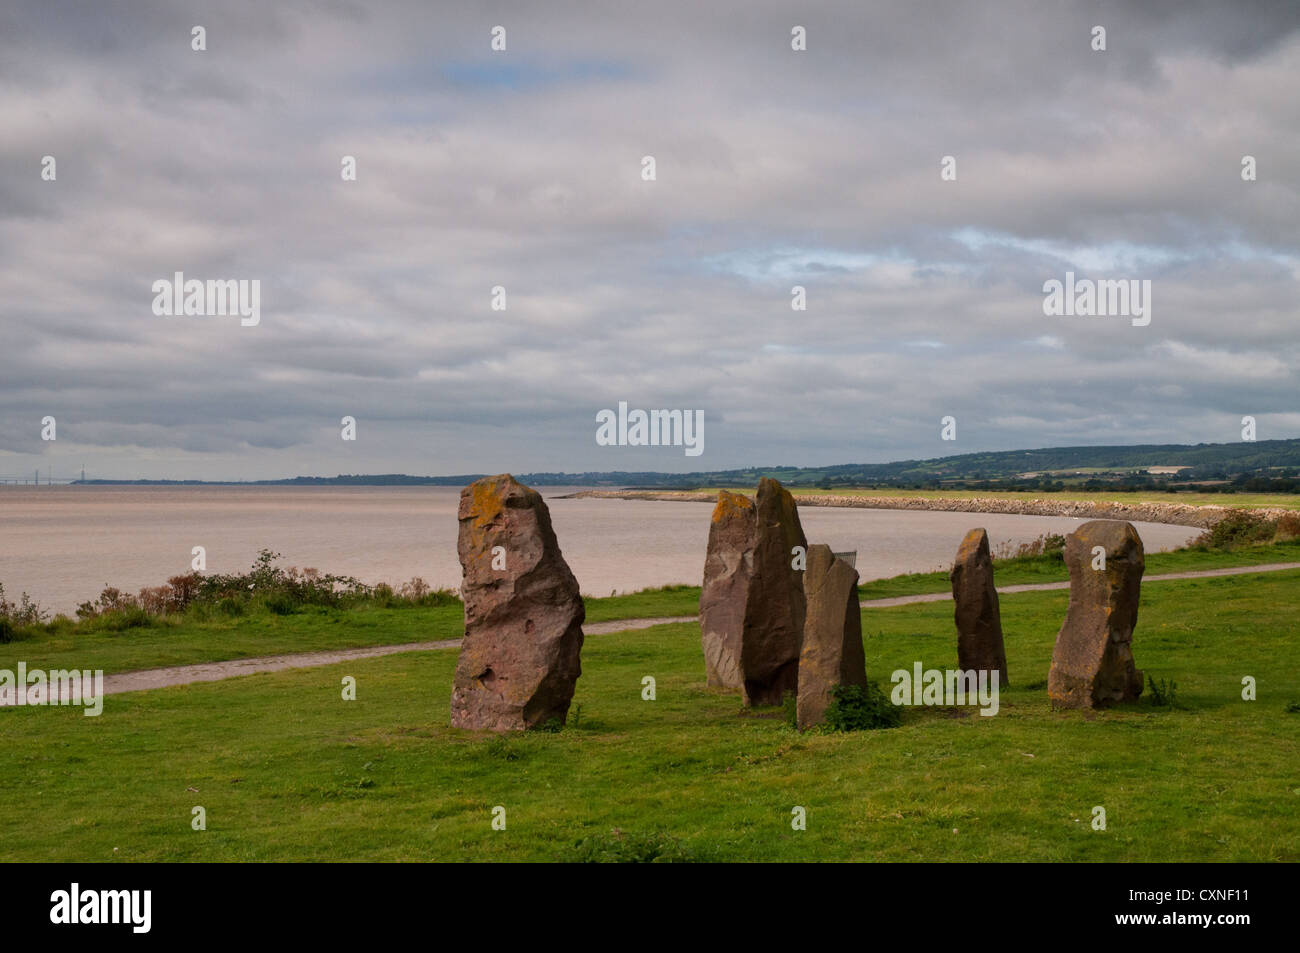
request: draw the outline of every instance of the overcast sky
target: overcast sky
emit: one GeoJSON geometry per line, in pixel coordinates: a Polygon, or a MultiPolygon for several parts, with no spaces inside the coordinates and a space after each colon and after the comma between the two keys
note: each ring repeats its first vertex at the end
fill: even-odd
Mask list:
{"type": "Polygon", "coordinates": [[[18,0],[0,10],[0,476],[70,475],[223,479],[340,474],[714,469],[763,464],[819,465],[1058,445],[1233,441],[1251,414],[1261,439],[1300,436],[1300,3],[635,2],[631,3],[63,2],[18,0]],[[597,446],[596,413],[625,401],[633,408],[702,409],[705,451],[597,446]],[[243,328],[238,317],[156,317],[152,283],[180,271],[188,278],[260,280],[261,324],[243,328]],[[1066,276],[1151,280],[1151,319],[1043,315],[1043,283],[1066,276]],[[342,156],[356,156],[357,181],[342,181],[342,156]],[[342,416],[357,418],[357,440],[340,439],[342,416]],[[807,311],[791,310],[792,286],[806,287],[807,311]],[[943,416],[957,418],[957,440],[940,440],[943,416]],[[957,181],[940,180],[943,156],[955,156],[957,181]],[[191,50],[192,26],[206,28],[206,52],[191,50]],[[793,26],[806,27],[807,51],[791,50],[793,26]],[[1091,50],[1093,25],[1106,27],[1106,51],[1091,50]],[[44,416],[57,418],[57,440],[40,439],[44,416]],[[1244,155],[1256,157],[1257,181],[1242,181],[1244,155]],[[506,52],[490,49],[495,25],[506,27],[506,52]],[[57,179],[41,180],[43,156],[55,156],[57,179]],[[496,285],[506,288],[507,310],[490,309],[496,285]],[[645,155],[656,158],[656,181],[641,178],[645,155]]]}

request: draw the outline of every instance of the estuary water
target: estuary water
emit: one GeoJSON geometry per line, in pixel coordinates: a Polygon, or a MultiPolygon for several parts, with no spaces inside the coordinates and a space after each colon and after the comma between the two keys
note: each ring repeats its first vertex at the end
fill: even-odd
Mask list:
{"type": "MultiPolygon", "coordinates": [[[[194,546],[204,546],[209,573],[246,570],[263,547],[282,554],[282,564],[397,584],[418,575],[433,586],[456,587],[461,580],[456,548],[458,487],[143,487],[56,486],[0,486],[0,581],[12,602],[25,590],[45,608],[68,613],[109,585],[133,592],[189,570],[194,546]]],[[[674,583],[700,584],[711,513],[708,503],[558,498],[574,488],[544,488],[560,546],[586,595],[603,595],[674,583]]],[[[1074,518],[965,513],[804,507],[799,515],[810,542],[827,542],[837,551],[855,550],[862,579],[948,567],[964,532],[979,525],[988,530],[992,544],[1028,542],[1046,532],[1068,533],[1082,521],[1074,518]]],[[[1197,528],[1135,522],[1148,552],[1177,547],[1201,532],[1197,528]]]]}

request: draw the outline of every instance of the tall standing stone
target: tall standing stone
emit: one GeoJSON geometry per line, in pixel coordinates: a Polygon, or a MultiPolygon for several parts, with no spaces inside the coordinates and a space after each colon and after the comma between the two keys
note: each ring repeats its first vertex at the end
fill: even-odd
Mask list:
{"type": "Polygon", "coordinates": [[[742,691],[746,705],[779,704],[784,694],[797,689],[799,656],[806,609],[801,572],[794,568],[794,547],[807,547],[793,498],[775,479],[761,479],[754,502],[740,494],[722,491],[712,517],[701,598],[701,626],[708,684],[742,691]]]}
{"type": "Polygon", "coordinates": [[[799,658],[805,621],[806,605],[802,573],[794,568],[795,546],[807,551],[807,540],[801,526],[793,496],[774,479],[762,478],[759,484],[755,501],[758,536],[753,558],[754,578],[750,586],[741,650],[742,691],[746,705],[780,705],[785,693],[797,691],[799,658]]]}
{"type": "Polygon", "coordinates": [[[451,702],[451,720],[454,727],[500,731],[536,728],[554,719],[565,720],[579,675],[585,609],[576,580],[562,556],[551,523],[549,511],[540,494],[505,474],[479,480],[462,490],[459,507],[458,554],[464,571],[461,593],[465,608],[465,636],[458,660],[451,702]]]}
{"type": "Polygon", "coordinates": [[[968,531],[959,547],[950,575],[953,594],[959,668],[963,671],[998,671],[1000,688],[1005,689],[1009,685],[998,597],[994,582],[993,565],[987,533],[982,527],[968,531]]]}
{"type": "Polygon", "coordinates": [[[1130,644],[1139,606],[1141,578],[1145,567],[1143,544],[1130,522],[1099,520],[1085,523],[1066,538],[1065,557],[1070,576],[1070,596],[1066,618],[1056,640],[1048,682],[1049,697],[1056,708],[1094,708],[1138,699],[1143,689],[1142,673],[1135,668],[1130,644]]]}
{"type": "Polygon", "coordinates": [[[742,636],[751,580],[754,569],[754,551],[757,541],[757,519],[753,502],[744,495],[723,490],[712,513],[700,606],[702,638],[708,686],[739,690],[744,686],[740,665],[742,636]]]}
{"type": "Polygon", "coordinates": [[[859,574],[846,561],[835,556],[829,546],[817,544],[808,547],[804,586],[807,601],[806,616],[799,663],[796,714],[798,727],[802,729],[821,723],[832,700],[832,690],[837,685],[865,687],[867,683],[858,591],[859,574]]]}

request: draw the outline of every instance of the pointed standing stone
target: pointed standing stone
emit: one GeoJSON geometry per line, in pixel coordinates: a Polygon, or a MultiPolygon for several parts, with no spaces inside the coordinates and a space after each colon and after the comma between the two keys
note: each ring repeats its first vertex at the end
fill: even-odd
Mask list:
{"type": "Polygon", "coordinates": [[[1085,523],[1066,538],[1065,558],[1070,574],[1070,596],[1066,618],[1057,636],[1047,688],[1053,705],[1059,708],[1094,708],[1138,699],[1143,689],[1142,673],[1135,668],[1130,644],[1139,606],[1141,578],[1145,567],[1143,544],[1130,522],[1099,520],[1085,523]]]}
{"type": "Polygon", "coordinates": [[[753,502],[743,495],[722,490],[712,514],[700,606],[702,638],[708,686],[738,690],[743,687],[740,665],[742,635],[751,579],[753,574],[753,555],[757,540],[757,521],[753,502]]]}
{"type": "Polygon", "coordinates": [[[576,579],[563,559],[550,520],[549,511],[540,494],[505,474],[480,480],[462,490],[459,508],[458,554],[464,571],[461,594],[465,607],[465,635],[457,665],[451,703],[451,720],[454,727],[500,731],[536,728],[554,719],[565,720],[579,675],[585,609],[576,579]]]}
{"type": "Polygon", "coordinates": [[[793,568],[794,547],[807,545],[792,495],[773,479],[761,479],[754,502],[740,494],[721,491],[712,517],[701,598],[701,627],[708,682],[711,686],[741,690],[746,705],[779,704],[785,692],[795,691],[806,606],[801,572],[793,568]]]}
{"type": "Polygon", "coordinates": [[[797,691],[799,658],[806,612],[802,573],[793,568],[794,547],[807,548],[807,540],[801,526],[793,496],[774,479],[762,478],[759,483],[755,503],[758,538],[753,557],[754,577],[750,587],[741,651],[742,689],[746,705],[780,705],[785,693],[797,691]]]}
{"type": "Polygon", "coordinates": [[[865,687],[866,679],[858,589],[858,572],[844,560],[834,556],[829,546],[818,544],[808,547],[804,586],[807,602],[806,617],[798,670],[797,723],[800,730],[821,723],[832,700],[832,689],[837,685],[865,687]]]}
{"type": "Polygon", "coordinates": [[[998,597],[994,582],[993,564],[986,531],[981,527],[968,532],[959,547],[950,575],[958,640],[958,663],[961,671],[998,671],[1000,689],[1008,687],[1006,660],[998,597]]]}

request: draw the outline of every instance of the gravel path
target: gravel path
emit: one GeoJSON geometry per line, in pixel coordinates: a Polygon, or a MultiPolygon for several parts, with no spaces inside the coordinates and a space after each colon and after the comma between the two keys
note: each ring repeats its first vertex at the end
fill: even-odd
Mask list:
{"type": "MultiPolygon", "coordinates": [[[[402,653],[460,647],[460,639],[353,649],[278,655],[136,671],[105,676],[103,693],[108,694],[147,690],[191,683],[218,681],[239,676],[290,669],[322,666],[350,660],[372,658],[402,653]]],[[[1144,577],[1143,583],[1300,569],[1300,563],[1278,563],[1176,573],[1144,577]]],[[[644,628],[662,624],[696,622],[697,616],[630,619],[584,625],[585,635],[598,635],[644,628]]],[[[865,608],[883,607],[950,600],[952,595],[945,592],[863,601],[860,605],[865,608]]],[[[1068,589],[1068,582],[999,586],[999,594],[1068,589]]]]}

